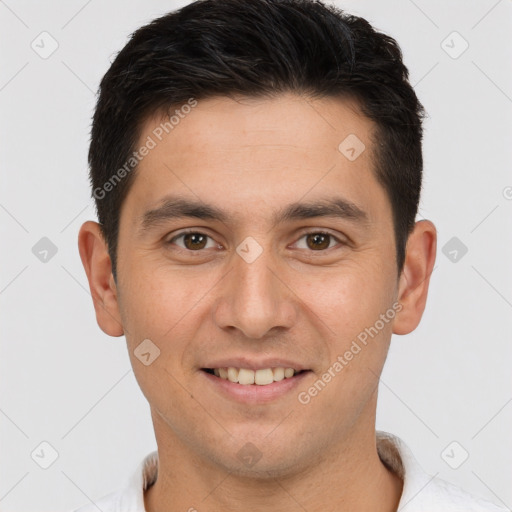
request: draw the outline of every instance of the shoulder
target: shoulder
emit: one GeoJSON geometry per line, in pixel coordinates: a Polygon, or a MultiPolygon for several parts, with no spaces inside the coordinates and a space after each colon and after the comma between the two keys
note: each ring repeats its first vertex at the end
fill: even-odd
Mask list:
{"type": "Polygon", "coordinates": [[[112,512],[144,512],[144,492],[156,479],[158,471],[158,453],[155,451],[146,456],[139,465],[122,488],[118,489],[75,510],[73,512],[112,512]]]}
{"type": "Polygon", "coordinates": [[[482,498],[472,495],[459,487],[439,478],[427,474],[421,467],[406,444],[398,437],[388,433],[377,431],[377,446],[380,458],[385,465],[403,479],[403,490],[398,510],[405,512],[461,512],[510,512],[507,508],[497,505],[482,498]]]}
{"type": "MultiPolygon", "coordinates": [[[[462,509],[466,512],[509,512],[506,507],[497,505],[489,501],[471,494],[461,488],[450,483],[442,479],[436,478],[432,478],[431,487],[429,494],[429,505],[440,507],[445,507],[439,510],[457,511],[462,509]]],[[[406,508],[403,512],[407,512],[406,508]]]]}

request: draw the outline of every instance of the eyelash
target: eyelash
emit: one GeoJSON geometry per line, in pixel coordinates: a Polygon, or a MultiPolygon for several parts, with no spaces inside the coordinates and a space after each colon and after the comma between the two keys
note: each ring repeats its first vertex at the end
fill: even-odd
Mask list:
{"type": "MultiPolygon", "coordinates": [[[[297,241],[309,235],[313,235],[318,234],[330,237],[332,239],[338,242],[338,244],[345,245],[345,243],[333,234],[326,231],[318,230],[313,230],[311,231],[303,232],[297,241]]],[[[168,245],[172,245],[176,240],[185,236],[188,234],[196,234],[205,236],[213,241],[213,238],[203,232],[192,229],[182,232],[170,239],[167,243],[168,245]]],[[[200,249],[195,251],[187,249],[188,248],[177,246],[182,250],[191,253],[199,253],[204,251],[207,249],[200,249]]],[[[317,251],[310,249],[310,252],[326,252],[334,247],[328,247],[325,249],[321,249],[317,251]]]]}

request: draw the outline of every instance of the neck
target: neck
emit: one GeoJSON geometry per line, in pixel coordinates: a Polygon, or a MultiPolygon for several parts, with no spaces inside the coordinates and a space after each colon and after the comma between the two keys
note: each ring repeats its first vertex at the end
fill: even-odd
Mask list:
{"type": "Polygon", "coordinates": [[[276,476],[254,477],[239,475],[197,455],[171,433],[169,428],[158,414],[152,414],[159,452],[158,479],[144,494],[146,512],[165,512],[190,511],[209,512],[217,510],[233,512],[243,509],[254,510],[260,508],[270,512],[285,512],[301,508],[311,512],[330,510],[352,512],[374,510],[385,512],[396,512],[402,491],[403,481],[382,463],[377,452],[374,422],[365,422],[372,427],[354,431],[335,444],[331,444],[315,461],[309,461],[304,469],[276,476]]]}

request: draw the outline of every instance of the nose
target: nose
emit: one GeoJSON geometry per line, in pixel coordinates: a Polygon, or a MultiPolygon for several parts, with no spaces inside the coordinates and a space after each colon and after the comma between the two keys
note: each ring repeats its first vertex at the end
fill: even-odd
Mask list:
{"type": "Polygon", "coordinates": [[[214,320],[217,326],[222,329],[235,329],[241,332],[247,339],[258,340],[273,335],[277,332],[291,328],[296,321],[298,310],[297,299],[285,279],[283,272],[279,272],[278,267],[269,250],[264,250],[256,260],[249,263],[237,254],[233,254],[233,268],[219,284],[219,293],[214,310],[214,320]]]}

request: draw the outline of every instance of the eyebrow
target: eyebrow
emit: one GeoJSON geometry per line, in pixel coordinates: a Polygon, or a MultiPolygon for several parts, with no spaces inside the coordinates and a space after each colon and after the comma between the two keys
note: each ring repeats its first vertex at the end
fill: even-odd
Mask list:
{"type": "MultiPolygon", "coordinates": [[[[291,203],[274,213],[272,218],[273,226],[287,221],[302,220],[320,217],[340,218],[359,224],[367,223],[369,218],[366,212],[352,202],[340,197],[332,197],[315,201],[291,203]]],[[[170,220],[188,218],[195,218],[203,220],[213,220],[228,224],[230,216],[227,212],[215,206],[199,201],[171,196],[164,199],[159,207],[149,210],[142,215],[140,225],[141,230],[146,230],[170,220]]]]}

